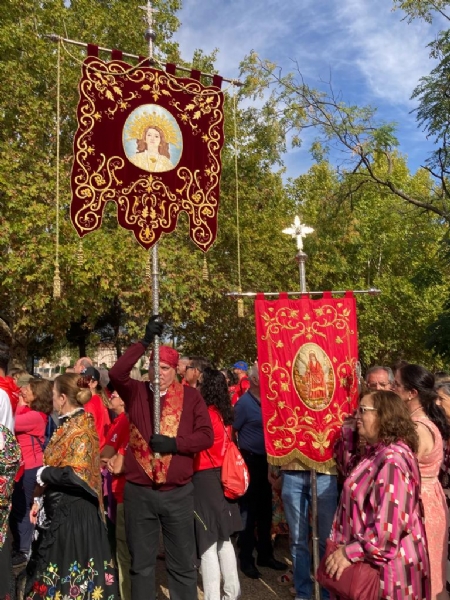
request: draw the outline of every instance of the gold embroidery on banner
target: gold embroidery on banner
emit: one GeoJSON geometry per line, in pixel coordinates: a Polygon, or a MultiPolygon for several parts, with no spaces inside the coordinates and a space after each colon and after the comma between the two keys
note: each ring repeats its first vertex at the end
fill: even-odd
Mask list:
{"type": "Polygon", "coordinates": [[[82,69],[84,76],[80,84],[80,98],[79,135],[76,139],[74,170],[74,197],[79,204],[72,220],[82,236],[98,228],[101,224],[102,210],[107,201],[114,201],[125,214],[126,224],[140,227],[136,238],[146,249],[155,242],[155,233],[170,232],[175,228],[178,215],[181,210],[188,213],[191,225],[191,238],[201,249],[207,250],[214,240],[213,232],[208,224],[217,212],[220,177],[220,156],[221,128],[223,124],[222,95],[194,80],[180,81],[164,72],[152,71],[140,68],[128,71],[129,65],[119,61],[105,62],[90,56],[82,69]],[[145,176],[144,172],[133,184],[123,187],[120,172],[125,166],[124,158],[118,155],[110,157],[98,153],[92,141],[95,124],[105,118],[112,120],[118,111],[122,112],[129,109],[131,100],[148,98],[149,93],[155,102],[162,96],[173,97],[170,103],[177,112],[176,117],[180,127],[189,127],[194,134],[201,133],[200,140],[205,147],[206,169],[192,171],[185,167],[174,169],[179,180],[177,189],[168,189],[162,178],[145,176]],[[210,115],[207,131],[200,131],[197,120],[204,115],[210,115]],[[124,97],[124,80],[136,83],[136,90],[124,97]],[[108,102],[108,107],[101,111],[96,105],[96,97],[108,102]],[[186,103],[175,99],[175,94],[181,91],[185,92],[186,103]],[[96,158],[96,166],[92,167],[92,157],[96,158]]]}
{"type": "Polygon", "coordinates": [[[273,445],[278,451],[286,451],[286,455],[269,458],[272,464],[285,464],[297,457],[304,463],[313,468],[318,466],[325,467],[334,464],[333,459],[319,464],[302,453],[301,448],[307,445],[308,441],[323,457],[333,442],[335,434],[345,417],[349,414],[351,401],[350,391],[354,383],[352,375],[355,371],[356,359],[351,357],[351,337],[356,333],[350,327],[351,310],[344,308],[341,302],[335,306],[323,305],[314,310],[314,317],[307,313],[299,318],[299,310],[286,307],[275,310],[271,307],[262,315],[265,331],[260,339],[268,343],[268,362],[260,364],[260,368],[267,380],[268,391],[267,398],[273,409],[273,414],[267,419],[266,430],[274,440],[273,445]],[[279,399],[279,394],[296,389],[294,378],[295,359],[291,364],[291,372],[280,366],[273,353],[274,347],[278,346],[276,339],[283,330],[289,332],[292,344],[302,337],[309,341],[316,335],[326,338],[324,330],[333,327],[341,333],[334,338],[337,344],[344,344],[346,352],[344,360],[340,362],[335,357],[331,358],[335,368],[337,380],[336,385],[346,390],[346,405],[333,400],[326,401],[326,405],[316,410],[309,408],[302,400],[303,406],[292,406],[279,399]],[[327,414],[319,420],[318,413],[327,408],[327,414]],[[301,433],[301,439],[296,438],[301,433]]]}

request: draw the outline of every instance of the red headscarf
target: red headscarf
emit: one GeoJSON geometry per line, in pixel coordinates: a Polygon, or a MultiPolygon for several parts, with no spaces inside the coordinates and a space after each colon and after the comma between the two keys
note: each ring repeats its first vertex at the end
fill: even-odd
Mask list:
{"type": "MultiPolygon", "coordinates": [[[[163,362],[175,369],[177,368],[179,359],[179,354],[176,350],[171,347],[167,346],[160,346],[159,351],[160,362],[163,362]]],[[[154,358],[154,352],[152,351],[150,358],[152,362],[154,358]]]]}

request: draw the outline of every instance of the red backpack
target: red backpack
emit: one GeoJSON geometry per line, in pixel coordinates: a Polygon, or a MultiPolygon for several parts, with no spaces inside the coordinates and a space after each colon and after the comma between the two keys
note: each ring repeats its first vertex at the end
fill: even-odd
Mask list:
{"type": "Polygon", "coordinates": [[[221,471],[221,480],[225,497],[233,500],[243,496],[246,492],[248,488],[250,479],[247,466],[235,443],[228,437],[228,432],[226,432],[228,439],[228,444],[225,452],[224,459],[221,471]]]}
{"type": "MultiPolygon", "coordinates": [[[[226,426],[224,425],[225,434],[228,440],[221,469],[221,474],[220,479],[223,489],[225,497],[229,499],[234,500],[244,495],[248,489],[250,478],[247,466],[239,450],[230,437],[226,426]]],[[[208,450],[206,450],[212,465],[215,469],[216,466],[208,450]]]]}
{"type": "Polygon", "coordinates": [[[219,478],[222,482],[224,497],[234,500],[244,495],[248,488],[250,481],[250,475],[246,464],[238,448],[234,442],[230,440],[223,460],[222,471],[219,478]]]}

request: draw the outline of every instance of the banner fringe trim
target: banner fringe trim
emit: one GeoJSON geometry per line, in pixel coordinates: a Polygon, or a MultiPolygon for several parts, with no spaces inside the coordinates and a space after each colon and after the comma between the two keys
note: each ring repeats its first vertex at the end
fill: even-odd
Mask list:
{"type": "Polygon", "coordinates": [[[320,463],[309,458],[298,450],[296,449],[283,456],[274,456],[267,454],[267,460],[269,464],[276,466],[283,466],[291,462],[295,459],[300,460],[305,466],[315,470],[320,473],[328,473],[330,469],[336,467],[336,463],[333,458],[320,463]]]}

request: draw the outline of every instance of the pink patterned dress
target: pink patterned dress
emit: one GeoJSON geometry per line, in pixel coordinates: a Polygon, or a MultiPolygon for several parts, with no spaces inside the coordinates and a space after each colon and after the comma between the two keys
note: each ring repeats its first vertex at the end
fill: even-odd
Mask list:
{"type": "Polygon", "coordinates": [[[443,443],[441,435],[435,424],[426,417],[420,416],[412,416],[413,420],[420,423],[429,429],[433,436],[435,442],[432,452],[419,460],[419,466],[422,480],[421,491],[425,514],[425,527],[427,536],[428,548],[431,570],[431,587],[432,599],[448,597],[446,591],[446,570],[448,539],[448,513],[445,495],[438,477],[443,459],[443,443]]]}
{"type": "Polygon", "coordinates": [[[380,569],[380,598],[384,600],[431,600],[431,591],[422,504],[420,500],[420,476],[417,460],[411,450],[402,441],[385,447],[382,443],[366,447],[364,456],[356,463],[353,448],[355,438],[351,429],[343,428],[341,437],[335,450],[336,459],[345,458],[347,464],[339,465],[346,476],[340,501],[333,523],[331,538],[337,542],[345,544],[345,551],[350,561],[354,562],[363,560],[371,563],[380,569]]]}

